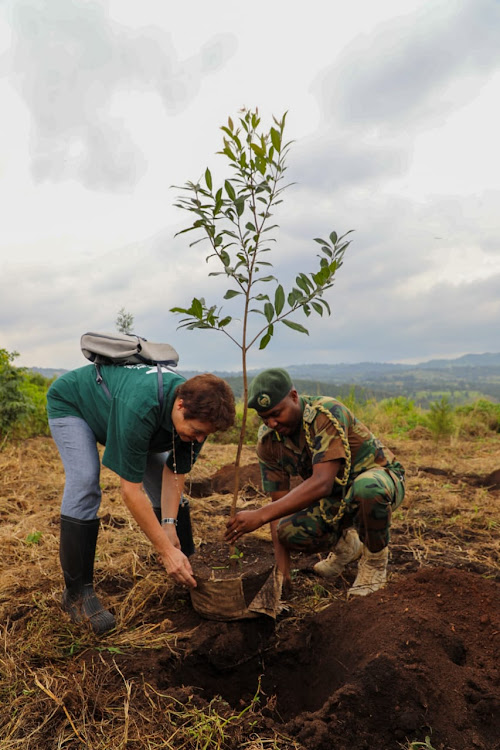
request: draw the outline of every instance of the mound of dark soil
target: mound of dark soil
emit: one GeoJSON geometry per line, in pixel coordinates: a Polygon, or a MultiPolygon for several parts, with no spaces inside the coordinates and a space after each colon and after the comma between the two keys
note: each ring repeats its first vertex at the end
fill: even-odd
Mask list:
{"type": "Polygon", "coordinates": [[[342,596],[317,615],[298,621],[289,615],[275,623],[269,618],[229,623],[203,621],[190,640],[180,663],[173,663],[174,656],[160,656],[156,674],[161,689],[191,686],[191,690],[205,696],[221,695],[233,708],[251,700],[260,681],[262,695],[271,700],[265,712],[266,729],[286,734],[308,750],[401,750],[403,743],[430,735],[435,750],[493,750],[500,747],[500,709],[498,671],[498,650],[494,649],[500,633],[498,588],[496,583],[467,572],[430,567],[392,582],[385,590],[349,602],[342,596]]]}

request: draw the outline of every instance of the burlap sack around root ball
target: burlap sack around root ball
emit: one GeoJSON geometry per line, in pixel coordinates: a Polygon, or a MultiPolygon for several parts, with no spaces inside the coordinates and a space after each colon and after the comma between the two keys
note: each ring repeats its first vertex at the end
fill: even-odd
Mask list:
{"type": "Polygon", "coordinates": [[[275,619],[282,609],[281,598],[283,578],[282,574],[275,565],[270,571],[263,584],[248,604],[245,598],[245,587],[246,581],[241,577],[218,579],[214,577],[207,580],[198,580],[197,588],[189,590],[193,607],[199,614],[208,619],[225,621],[254,618],[264,614],[275,619]]]}

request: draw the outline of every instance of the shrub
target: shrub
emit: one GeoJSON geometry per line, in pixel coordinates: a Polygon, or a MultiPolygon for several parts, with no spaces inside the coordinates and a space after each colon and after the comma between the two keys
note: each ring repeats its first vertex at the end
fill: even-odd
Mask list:
{"type": "Polygon", "coordinates": [[[438,401],[431,403],[430,410],[426,421],[434,440],[438,441],[442,438],[451,436],[454,431],[455,426],[455,422],[453,409],[447,397],[444,396],[438,401]]]}
{"type": "Polygon", "coordinates": [[[17,425],[31,413],[32,406],[28,396],[22,389],[23,381],[23,369],[15,367],[12,363],[17,356],[17,352],[8,352],[4,349],[0,349],[0,436],[4,441],[11,437],[17,425]]]}
{"type": "Polygon", "coordinates": [[[37,373],[33,373],[25,368],[17,368],[12,363],[19,353],[15,352],[8,353],[5,349],[0,349],[0,438],[2,442],[14,438],[27,438],[42,435],[48,435],[49,431],[46,410],[46,394],[49,386],[52,381],[37,373]]]}
{"type": "Polygon", "coordinates": [[[482,436],[492,431],[496,432],[500,432],[500,404],[493,403],[484,399],[480,399],[473,403],[456,408],[456,413],[459,423],[459,429],[462,434],[474,436],[482,436]]]}
{"type": "MultiPolygon", "coordinates": [[[[399,396],[394,398],[383,399],[378,405],[374,419],[377,424],[379,431],[396,435],[408,432],[416,427],[425,423],[425,418],[420,409],[416,407],[413,401],[403,396],[399,396]]],[[[375,429],[374,425],[370,425],[371,429],[375,429]]]]}
{"type": "MultiPolygon", "coordinates": [[[[208,437],[208,441],[220,444],[237,444],[240,436],[243,417],[243,401],[236,401],[236,417],[234,426],[225,431],[216,433],[208,437]]],[[[245,445],[256,445],[258,432],[261,422],[256,412],[251,412],[247,416],[245,435],[245,445]]]]}

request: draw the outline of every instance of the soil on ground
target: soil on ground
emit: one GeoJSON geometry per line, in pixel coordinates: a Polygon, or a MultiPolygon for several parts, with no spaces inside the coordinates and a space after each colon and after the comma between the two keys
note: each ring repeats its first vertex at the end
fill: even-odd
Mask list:
{"type": "MultiPolygon", "coordinates": [[[[487,444],[462,446],[463,459],[449,465],[449,455],[426,444],[392,446],[408,468],[408,497],[393,521],[388,585],[367,597],[346,598],[357,571],[355,562],[335,581],[318,578],[312,569],[319,556],[292,555],[293,586],[283,594],[278,617],[260,616],[228,622],[209,620],[196,613],[184,588],[166,583],[163,570],[125,511],[110,473],[102,472],[106,495],[96,570],[99,594],[117,616],[117,630],[101,639],[59,614],[60,580],[57,564],[58,502],[64,479],[51,441],[32,443],[7,456],[1,500],[3,559],[0,611],[4,625],[1,669],[0,748],[137,748],[294,750],[500,750],[498,510],[498,439],[487,444]],[[23,470],[35,452],[38,469],[36,486],[23,470]],[[36,528],[42,531],[41,542],[26,541],[36,528]]],[[[222,540],[235,474],[214,448],[200,463],[194,483],[205,482],[205,499],[190,501],[197,548],[192,564],[198,576],[235,571],[222,540]]],[[[245,537],[238,546],[237,573],[250,578],[257,563],[260,573],[273,565],[272,545],[267,529],[245,537]]],[[[264,501],[254,454],[248,453],[240,491],[240,507],[251,508],[264,501]]]]}

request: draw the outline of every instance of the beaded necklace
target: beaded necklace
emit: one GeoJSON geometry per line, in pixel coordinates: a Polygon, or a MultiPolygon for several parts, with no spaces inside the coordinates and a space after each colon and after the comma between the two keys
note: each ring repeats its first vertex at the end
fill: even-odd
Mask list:
{"type": "MultiPolygon", "coordinates": [[[[345,513],[347,506],[345,502],[345,496],[352,463],[352,456],[350,446],[344,429],[337,418],[327,409],[321,404],[317,403],[310,406],[317,411],[325,415],[332,423],[336,429],[342,442],[346,456],[343,473],[341,477],[335,476],[335,483],[342,485],[342,499],[337,512],[330,523],[335,523],[339,521],[345,513]]],[[[310,431],[310,423],[302,419],[302,424],[304,431],[306,441],[309,448],[313,453],[313,444],[310,431]]],[[[284,447],[283,441],[280,435],[276,432],[280,445],[281,458],[280,462],[283,466],[284,447]]]]}
{"type": "MultiPolygon", "coordinates": [[[[173,463],[174,479],[178,491],[178,476],[176,456],[176,438],[178,435],[174,427],[173,432],[172,449],[173,463]]],[[[192,483],[191,470],[194,464],[194,442],[190,440],[190,458],[189,481],[188,491],[187,493],[190,497],[191,493],[192,483]]]]}

